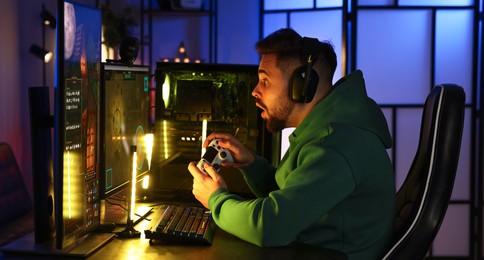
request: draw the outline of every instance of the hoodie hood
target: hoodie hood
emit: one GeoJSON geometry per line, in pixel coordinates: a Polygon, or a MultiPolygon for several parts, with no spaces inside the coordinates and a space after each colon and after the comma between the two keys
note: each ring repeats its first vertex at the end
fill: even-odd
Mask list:
{"type": "Polygon", "coordinates": [[[321,131],[322,127],[326,127],[331,124],[341,124],[352,125],[373,133],[379,137],[386,148],[391,148],[392,144],[392,140],[388,128],[387,122],[380,108],[373,99],[369,98],[367,95],[363,74],[359,69],[340,79],[333,87],[332,91],[321,101],[317,104],[296,129],[292,134],[297,135],[299,129],[309,128],[315,131],[321,131]]]}

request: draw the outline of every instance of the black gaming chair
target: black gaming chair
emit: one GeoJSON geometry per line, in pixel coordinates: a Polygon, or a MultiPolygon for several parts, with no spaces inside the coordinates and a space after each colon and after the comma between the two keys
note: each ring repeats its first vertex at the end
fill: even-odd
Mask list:
{"type": "Polygon", "coordinates": [[[428,96],[424,108],[422,118],[419,142],[416,154],[408,174],[396,196],[397,204],[397,212],[395,240],[383,259],[387,260],[402,259],[423,259],[427,252],[439,229],[445,215],[452,192],[458,163],[463,127],[465,104],[465,94],[462,87],[451,84],[444,84],[434,87],[428,96]]]}

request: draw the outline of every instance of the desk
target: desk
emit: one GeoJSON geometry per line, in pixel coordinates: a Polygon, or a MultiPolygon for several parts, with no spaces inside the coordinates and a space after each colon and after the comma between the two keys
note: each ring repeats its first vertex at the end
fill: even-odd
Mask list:
{"type": "MultiPolygon", "coordinates": [[[[340,252],[326,249],[306,246],[296,246],[272,248],[262,248],[246,242],[218,228],[217,229],[211,246],[180,245],[170,244],[156,244],[150,245],[149,240],[144,238],[144,230],[149,227],[150,222],[145,220],[136,225],[135,229],[141,232],[141,238],[125,238],[127,239],[114,238],[105,245],[88,257],[89,260],[94,259],[110,260],[139,259],[179,259],[188,260],[193,259],[197,260],[206,259],[249,259],[253,260],[262,259],[275,259],[279,260],[284,259],[346,259],[346,256],[340,252]]],[[[33,255],[26,255],[8,254],[0,257],[1,260],[16,259],[33,259],[33,255]]],[[[156,211],[148,217],[154,219],[158,217],[156,211]]],[[[56,259],[52,257],[43,257],[39,256],[40,259],[56,259]]]]}

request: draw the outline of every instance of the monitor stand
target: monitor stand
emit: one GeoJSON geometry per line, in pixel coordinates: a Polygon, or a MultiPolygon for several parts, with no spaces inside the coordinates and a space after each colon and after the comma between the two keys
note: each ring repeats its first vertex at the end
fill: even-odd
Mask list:
{"type": "Polygon", "coordinates": [[[57,249],[55,246],[55,240],[48,241],[43,243],[36,243],[34,232],[31,233],[0,248],[0,249],[6,256],[13,255],[41,255],[45,256],[72,257],[78,257],[85,258],[89,256],[108,242],[115,236],[115,234],[109,233],[89,233],[71,245],[63,249],[57,249]]]}

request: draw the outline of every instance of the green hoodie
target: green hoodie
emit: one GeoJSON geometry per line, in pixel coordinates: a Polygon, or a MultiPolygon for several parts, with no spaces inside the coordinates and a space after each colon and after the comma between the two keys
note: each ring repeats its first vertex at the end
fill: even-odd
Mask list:
{"type": "Polygon", "coordinates": [[[337,82],[330,94],[318,104],[313,109],[289,137],[290,145],[278,169],[273,168],[264,158],[256,156],[254,163],[241,169],[245,179],[257,198],[250,200],[245,200],[224,189],[217,190],[209,199],[209,206],[216,224],[222,229],[251,243],[261,246],[283,246],[295,241],[344,251],[352,259],[378,259],[382,257],[393,237],[393,228],[395,217],[395,180],[391,162],[386,151],[391,145],[391,138],[385,118],[381,110],[375,102],[367,96],[362,72],[357,70],[337,82]]]}

